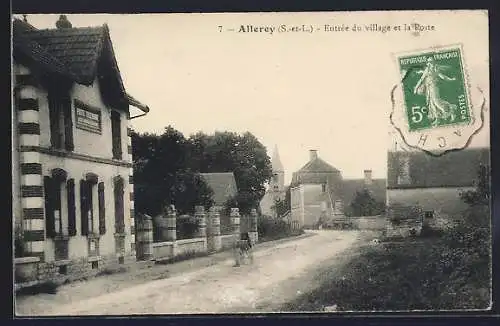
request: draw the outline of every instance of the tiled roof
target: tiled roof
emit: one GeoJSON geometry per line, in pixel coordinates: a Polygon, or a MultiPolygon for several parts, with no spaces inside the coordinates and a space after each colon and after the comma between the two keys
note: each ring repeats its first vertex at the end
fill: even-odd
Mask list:
{"type": "Polygon", "coordinates": [[[317,157],[311,160],[300,169],[292,174],[291,186],[295,186],[299,184],[320,184],[328,182],[335,183],[341,176],[340,171],[331,165],[320,158],[317,157]]]}
{"type": "Polygon", "coordinates": [[[125,91],[114,53],[107,25],[96,27],[74,28],[45,29],[39,30],[19,19],[13,19],[13,45],[14,51],[18,51],[27,56],[33,61],[38,64],[46,71],[63,75],[80,84],[91,85],[96,78],[99,59],[104,52],[108,53],[111,60],[111,65],[115,72],[115,76],[123,97],[131,105],[145,111],[146,106],[130,96],[125,91]]]}
{"type": "Polygon", "coordinates": [[[228,199],[237,194],[237,187],[234,175],[232,172],[226,172],[222,173],[201,173],[201,175],[210,188],[212,189],[214,193],[213,198],[215,205],[222,206],[228,199]]]}
{"type": "Polygon", "coordinates": [[[301,168],[298,172],[311,172],[315,173],[318,172],[327,173],[332,172],[337,173],[340,171],[334,167],[320,158],[318,157],[309,162],[301,168]]]}
{"type": "Polygon", "coordinates": [[[471,148],[455,152],[451,152],[439,157],[430,156],[422,152],[411,152],[407,153],[397,152],[388,152],[388,188],[417,188],[440,187],[464,187],[473,186],[475,180],[477,176],[479,164],[489,164],[490,160],[490,153],[488,148],[471,148]],[[406,154],[409,159],[409,166],[410,184],[400,186],[397,182],[401,167],[401,157],[406,154]]]}
{"type": "Polygon", "coordinates": [[[365,179],[344,179],[343,182],[341,191],[342,195],[345,205],[349,205],[352,201],[356,195],[356,191],[360,191],[366,188],[369,190],[375,200],[381,202],[385,202],[386,196],[386,179],[372,179],[371,184],[365,184],[365,179]]]}
{"type": "Polygon", "coordinates": [[[98,57],[100,56],[105,38],[109,36],[106,27],[101,27],[75,28],[49,29],[24,32],[24,36],[37,43],[54,57],[62,62],[64,62],[75,75],[81,83],[90,84],[93,82],[96,73],[98,57]]]}

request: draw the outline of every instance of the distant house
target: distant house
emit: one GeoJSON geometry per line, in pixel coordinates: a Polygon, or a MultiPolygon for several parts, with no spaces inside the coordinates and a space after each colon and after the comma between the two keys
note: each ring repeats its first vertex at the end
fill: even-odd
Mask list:
{"type": "Polygon", "coordinates": [[[386,183],[385,179],[372,179],[372,170],[364,170],[365,175],[364,179],[344,180],[340,171],[319,157],[316,150],[310,150],[310,161],[299,170],[293,174],[291,185],[291,215],[293,221],[298,221],[301,226],[308,227],[312,227],[316,225],[322,217],[328,219],[338,216],[344,216],[346,206],[350,205],[355,196],[357,191],[368,189],[376,200],[384,202],[386,193],[385,188],[386,183]]]}
{"type": "Polygon", "coordinates": [[[36,257],[46,266],[41,269],[48,271],[44,276],[51,277],[60,273],[82,272],[119,262],[129,257],[135,259],[135,248],[132,153],[129,124],[133,117],[129,107],[135,106],[145,114],[149,111],[148,107],[134,99],[125,91],[114,54],[108,26],[74,28],[62,14],[56,24],[57,28],[38,30],[23,20],[15,19],[13,23],[13,92],[14,100],[12,126],[13,148],[12,152],[13,220],[24,236],[24,255],[36,257]]]}
{"type": "Polygon", "coordinates": [[[387,204],[418,205],[430,216],[437,212],[451,216],[459,214],[467,207],[459,197],[460,191],[473,190],[477,176],[479,164],[489,164],[490,158],[489,148],[470,148],[461,151],[451,152],[439,157],[430,156],[422,152],[397,150],[388,152],[388,161],[387,204]]]}
{"type": "Polygon", "coordinates": [[[238,191],[234,175],[232,172],[224,172],[220,173],[201,173],[201,175],[209,187],[212,189],[214,193],[212,198],[215,206],[223,206],[228,199],[237,195],[238,191]]]}

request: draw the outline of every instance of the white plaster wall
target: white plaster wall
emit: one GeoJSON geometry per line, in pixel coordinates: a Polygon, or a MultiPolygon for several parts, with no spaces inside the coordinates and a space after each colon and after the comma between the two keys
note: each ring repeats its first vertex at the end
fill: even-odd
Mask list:
{"type": "MultiPolygon", "coordinates": [[[[75,148],[74,149],[75,153],[97,157],[111,159],[112,157],[111,118],[111,108],[104,105],[99,89],[99,84],[97,78],[91,86],[86,86],[75,83],[71,90],[72,104],[73,135],[75,148]],[[73,99],[77,99],[93,108],[101,110],[101,134],[96,133],[80,129],[76,127],[76,116],[73,99]]],[[[48,100],[48,94],[46,90],[40,89],[39,92],[40,118],[40,127],[41,131],[40,142],[40,146],[50,148],[50,124],[48,100]]],[[[122,155],[122,160],[128,160],[127,139],[127,132],[128,122],[126,113],[121,112],[121,123],[122,155]]]]}
{"type": "Polygon", "coordinates": [[[297,221],[301,222],[303,219],[302,195],[301,185],[298,186],[293,188],[291,188],[291,217],[292,221],[297,221]]]}
{"type": "MultiPolygon", "coordinates": [[[[88,244],[87,237],[81,235],[80,187],[80,180],[85,178],[86,173],[91,172],[96,174],[99,178],[99,182],[104,182],[105,196],[106,233],[101,236],[99,243],[99,252],[101,256],[115,253],[115,216],[113,178],[119,175],[124,179],[124,218],[126,235],[125,242],[125,251],[128,253],[131,249],[130,243],[131,239],[130,230],[130,198],[129,194],[131,186],[127,181],[128,180],[129,168],[99,163],[89,162],[75,159],[58,157],[42,154],[41,158],[42,162],[42,171],[44,176],[50,176],[50,171],[54,168],[61,168],[68,172],[68,179],[74,178],[75,182],[76,228],[77,232],[76,236],[70,237],[69,244],[69,259],[87,256],[88,244]]],[[[54,260],[54,245],[52,239],[47,239],[45,249],[46,262],[54,260]]],[[[94,195],[94,202],[95,212],[97,212],[98,203],[97,196],[94,195]]],[[[98,221],[98,214],[93,218],[98,221]]],[[[67,198],[64,195],[63,204],[67,198]]],[[[97,228],[94,232],[98,232],[97,228]]]]}

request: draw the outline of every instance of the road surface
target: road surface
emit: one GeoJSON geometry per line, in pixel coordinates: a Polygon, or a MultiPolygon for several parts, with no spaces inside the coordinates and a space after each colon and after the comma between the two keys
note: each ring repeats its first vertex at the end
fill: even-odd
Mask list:
{"type": "Polygon", "coordinates": [[[238,267],[233,267],[234,260],[227,259],[214,265],[172,277],[148,282],[118,291],[71,303],[54,305],[51,309],[40,313],[42,315],[86,315],[177,314],[259,312],[270,312],[302,292],[310,290],[314,282],[311,275],[323,262],[330,264],[362,239],[358,231],[341,231],[321,230],[314,236],[277,244],[276,246],[256,250],[254,254],[255,260],[253,264],[245,264],[238,267]]]}

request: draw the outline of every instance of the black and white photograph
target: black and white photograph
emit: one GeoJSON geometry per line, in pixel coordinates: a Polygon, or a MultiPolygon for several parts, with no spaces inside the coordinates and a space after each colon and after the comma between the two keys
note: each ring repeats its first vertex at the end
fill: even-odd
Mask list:
{"type": "Polygon", "coordinates": [[[430,10],[426,11],[390,11],[118,14],[12,14],[12,27],[12,243],[15,317],[249,314],[469,311],[488,311],[492,306],[489,19],[487,10],[430,10]]]}

